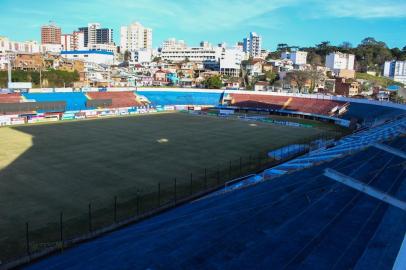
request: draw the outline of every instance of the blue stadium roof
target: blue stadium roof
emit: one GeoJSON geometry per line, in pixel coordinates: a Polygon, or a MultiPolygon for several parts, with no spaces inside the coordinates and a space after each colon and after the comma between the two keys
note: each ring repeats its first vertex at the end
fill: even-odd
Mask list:
{"type": "MultiPolygon", "coordinates": [[[[404,211],[330,179],[323,175],[324,168],[331,168],[367,184],[401,200],[406,200],[406,172],[403,159],[385,151],[372,147],[364,151],[246,188],[210,197],[187,204],[150,219],[65,251],[27,267],[29,269],[231,269],[392,269],[394,263],[405,235],[406,215],[404,211]]],[[[406,151],[406,137],[391,142],[392,147],[406,151]]]]}
{"type": "Polygon", "coordinates": [[[61,51],[61,54],[66,54],[64,55],[73,54],[96,54],[111,55],[115,55],[111,52],[107,51],[91,50],[78,50],[74,51],[61,51]]]}

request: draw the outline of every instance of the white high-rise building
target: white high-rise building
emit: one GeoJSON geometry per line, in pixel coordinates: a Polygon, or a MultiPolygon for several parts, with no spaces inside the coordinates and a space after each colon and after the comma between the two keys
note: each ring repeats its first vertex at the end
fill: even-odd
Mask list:
{"type": "Polygon", "coordinates": [[[254,58],[259,57],[261,56],[262,44],[262,37],[257,34],[258,33],[252,32],[251,32],[247,38],[244,38],[243,43],[243,48],[244,52],[248,54],[252,57],[254,58]]]}
{"type": "Polygon", "coordinates": [[[0,53],[39,53],[41,50],[41,45],[37,43],[39,42],[33,41],[28,41],[22,42],[16,41],[12,41],[5,37],[0,36],[0,53]]]}
{"type": "Polygon", "coordinates": [[[281,58],[284,59],[288,59],[292,61],[294,65],[305,65],[307,62],[307,52],[303,51],[294,51],[290,52],[284,52],[281,54],[281,58]]]}
{"type": "Polygon", "coordinates": [[[401,83],[406,84],[406,61],[398,61],[392,60],[394,61],[386,61],[384,65],[384,70],[383,75],[393,80],[401,83]]]}
{"type": "Polygon", "coordinates": [[[85,33],[80,31],[74,31],[72,35],[73,37],[73,50],[84,50],[86,49],[85,44],[85,33]]]}
{"type": "Polygon", "coordinates": [[[62,50],[65,51],[69,51],[73,50],[74,46],[74,39],[73,34],[62,34],[61,36],[61,40],[62,50]]]}
{"type": "Polygon", "coordinates": [[[176,40],[175,38],[171,38],[166,40],[162,43],[161,48],[163,50],[169,50],[182,49],[186,49],[187,47],[187,45],[184,40],[176,40]]]}
{"type": "Polygon", "coordinates": [[[341,70],[354,70],[354,65],[355,57],[353,54],[349,54],[338,52],[333,52],[326,56],[326,67],[335,72],[341,70]]]}
{"type": "Polygon", "coordinates": [[[233,77],[238,77],[240,73],[241,63],[244,58],[244,53],[238,48],[231,48],[233,49],[226,48],[222,48],[221,56],[219,61],[220,73],[226,75],[233,77]]]}
{"type": "Polygon", "coordinates": [[[97,29],[100,29],[101,26],[100,23],[89,23],[88,26],[88,44],[97,44],[97,29]]]}
{"type": "Polygon", "coordinates": [[[121,27],[120,35],[121,47],[120,47],[122,54],[126,51],[135,51],[143,49],[147,49],[152,50],[152,29],[145,27],[138,22],[135,22],[129,25],[121,27]]]}

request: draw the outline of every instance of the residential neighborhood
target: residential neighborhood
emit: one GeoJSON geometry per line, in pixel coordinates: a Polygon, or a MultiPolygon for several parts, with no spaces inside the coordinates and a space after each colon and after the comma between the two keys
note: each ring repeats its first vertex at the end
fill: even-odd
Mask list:
{"type": "Polygon", "coordinates": [[[90,23],[70,33],[65,33],[54,21],[39,28],[41,41],[13,41],[6,37],[0,37],[0,87],[7,87],[7,71],[17,74],[11,81],[22,81],[31,80],[33,87],[71,87],[75,88],[92,87],[146,87],[219,88],[225,89],[298,93],[321,93],[331,95],[368,98],[400,102],[404,101],[405,95],[404,85],[406,81],[406,47],[389,49],[384,43],[371,38],[366,38],[355,48],[346,43],[336,46],[324,41],[312,47],[297,47],[282,43],[274,50],[263,49],[263,37],[256,32],[251,32],[234,44],[221,43],[214,44],[204,40],[197,45],[189,45],[187,41],[170,38],[163,41],[159,47],[153,48],[153,30],[137,21],[121,27],[119,44],[114,41],[113,29],[104,27],[99,23],[90,23]],[[386,49],[390,54],[384,59],[365,59],[364,50],[386,49]],[[47,74],[52,71],[75,73],[67,79],[47,79],[47,74]],[[36,76],[39,72],[45,76],[36,76]],[[398,53],[390,55],[391,51],[398,53]]]}

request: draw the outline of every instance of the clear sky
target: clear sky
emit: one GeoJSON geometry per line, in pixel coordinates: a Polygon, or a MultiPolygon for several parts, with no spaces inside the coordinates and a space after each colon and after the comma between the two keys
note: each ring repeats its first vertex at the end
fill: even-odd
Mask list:
{"type": "Polygon", "coordinates": [[[13,40],[40,40],[40,26],[52,20],[62,28],[63,33],[69,33],[81,26],[86,26],[88,22],[99,22],[104,27],[114,28],[114,40],[119,45],[119,28],[136,20],[153,29],[153,42],[155,47],[159,46],[163,40],[172,37],[185,40],[189,45],[196,45],[203,40],[207,40],[215,44],[224,41],[231,46],[253,30],[263,36],[263,48],[274,49],[278,43],[288,43],[289,45],[308,46],[327,40],[336,45],[346,40],[356,46],[364,37],[371,36],[386,42],[391,47],[406,47],[406,0],[400,0],[209,0],[0,0],[0,35],[6,36],[13,40]]]}

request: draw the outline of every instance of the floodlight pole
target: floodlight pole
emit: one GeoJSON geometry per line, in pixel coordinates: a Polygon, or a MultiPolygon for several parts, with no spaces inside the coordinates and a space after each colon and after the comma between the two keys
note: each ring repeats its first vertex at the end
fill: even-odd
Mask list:
{"type": "Polygon", "coordinates": [[[10,85],[12,81],[11,65],[11,59],[9,55],[7,57],[6,55],[8,62],[8,85],[10,85]]]}

